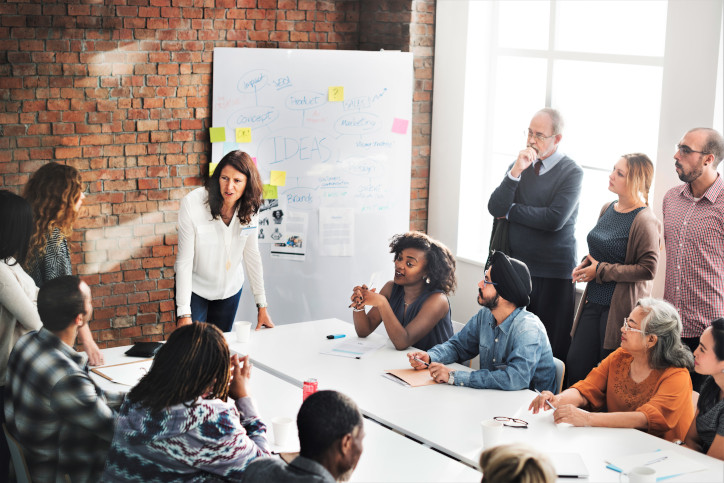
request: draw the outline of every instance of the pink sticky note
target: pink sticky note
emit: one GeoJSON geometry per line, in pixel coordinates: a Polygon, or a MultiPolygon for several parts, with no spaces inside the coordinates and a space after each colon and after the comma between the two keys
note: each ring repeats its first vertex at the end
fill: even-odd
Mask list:
{"type": "Polygon", "coordinates": [[[253,161],[255,165],[258,165],[257,160],[257,158],[256,157],[252,157],[253,161]]]}
{"type": "Polygon", "coordinates": [[[394,118],[391,131],[394,133],[406,134],[407,132],[409,121],[404,119],[394,118]]]}

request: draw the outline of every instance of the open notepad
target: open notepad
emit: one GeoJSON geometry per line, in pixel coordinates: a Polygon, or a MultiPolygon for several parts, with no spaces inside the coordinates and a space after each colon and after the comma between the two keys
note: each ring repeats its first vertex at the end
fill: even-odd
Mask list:
{"type": "Polygon", "coordinates": [[[430,375],[429,371],[425,370],[417,370],[410,368],[404,369],[395,369],[387,370],[382,376],[401,384],[410,387],[416,387],[437,384],[430,375]]]}
{"type": "Polygon", "coordinates": [[[135,386],[148,371],[153,363],[153,359],[143,359],[143,360],[113,365],[103,366],[91,369],[95,373],[115,383],[131,386],[135,386]]]}
{"type": "Polygon", "coordinates": [[[320,351],[321,354],[332,355],[343,357],[359,359],[367,355],[385,345],[385,340],[380,341],[373,339],[353,338],[348,339],[344,339],[340,341],[336,341],[330,345],[330,347],[320,351]]]}

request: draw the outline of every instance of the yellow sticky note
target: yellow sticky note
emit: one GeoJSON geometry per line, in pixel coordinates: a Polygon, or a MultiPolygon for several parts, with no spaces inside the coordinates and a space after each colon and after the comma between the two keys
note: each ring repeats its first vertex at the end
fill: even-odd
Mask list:
{"type": "Polygon", "coordinates": [[[251,128],[246,127],[244,128],[236,128],[236,143],[251,143],[251,128]]]}
{"type": "Polygon", "coordinates": [[[268,184],[264,184],[263,187],[263,199],[277,199],[278,195],[277,186],[268,184]]]}
{"type": "Polygon", "coordinates": [[[328,100],[331,102],[340,101],[344,101],[344,86],[330,86],[328,93],[328,100]]]}
{"type": "Polygon", "coordinates": [[[285,186],[286,178],[286,172],[284,171],[278,171],[272,170],[271,173],[271,179],[270,184],[276,186],[285,186]]]}
{"type": "Polygon", "coordinates": [[[219,163],[214,162],[210,162],[209,165],[209,176],[210,178],[213,174],[218,164],[219,163]]]}
{"type": "Polygon", "coordinates": [[[213,127],[209,129],[210,133],[210,143],[220,142],[224,142],[226,140],[225,135],[225,127],[213,127]]]}

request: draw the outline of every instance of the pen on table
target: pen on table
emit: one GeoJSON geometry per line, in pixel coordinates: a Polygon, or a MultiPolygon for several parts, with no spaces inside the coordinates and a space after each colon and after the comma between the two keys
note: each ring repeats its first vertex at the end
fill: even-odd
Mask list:
{"type": "Polygon", "coordinates": [[[337,339],[346,337],[346,335],[344,334],[333,334],[325,336],[328,339],[337,339]]]}
{"type": "MultiPolygon", "coordinates": [[[[556,410],[556,407],[552,405],[552,404],[547,398],[545,401],[546,403],[551,409],[556,410]]],[[[536,389],[534,389],[535,391],[538,395],[542,395],[540,391],[536,389]]]]}
{"type": "Polygon", "coordinates": [[[413,356],[413,358],[414,360],[423,364],[427,367],[429,367],[429,363],[426,362],[422,360],[415,356],[413,356]]]}
{"type": "Polygon", "coordinates": [[[653,464],[667,459],[669,457],[667,456],[662,456],[664,457],[657,458],[647,462],[644,464],[645,466],[653,464]]]}

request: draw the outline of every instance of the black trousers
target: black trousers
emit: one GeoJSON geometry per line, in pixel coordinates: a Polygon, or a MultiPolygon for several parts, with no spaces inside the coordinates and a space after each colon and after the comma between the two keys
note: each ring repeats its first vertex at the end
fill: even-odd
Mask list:
{"type": "Polygon", "coordinates": [[[532,284],[531,301],[527,308],[527,310],[537,315],[545,326],[552,348],[553,356],[565,362],[571,341],[570,334],[574,317],[575,301],[575,286],[570,279],[563,279],[532,277],[532,284]]]}
{"type": "Polygon", "coordinates": [[[567,387],[585,378],[591,370],[613,351],[604,349],[603,345],[610,307],[590,302],[586,302],[583,307],[579,322],[571,343],[566,362],[567,387]]]}
{"type": "MultiPolygon", "coordinates": [[[[699,374],[692,370],[691,369],[690,374],[694,391],[700,392],[701,385],[707,376],[699,374]]],[[[684,345],[688,346],[693,354],[694,350],[698,347],[699,343],[699,337],[695,337],[687,338],[682,337],[681,340],[684,345]]]]}

